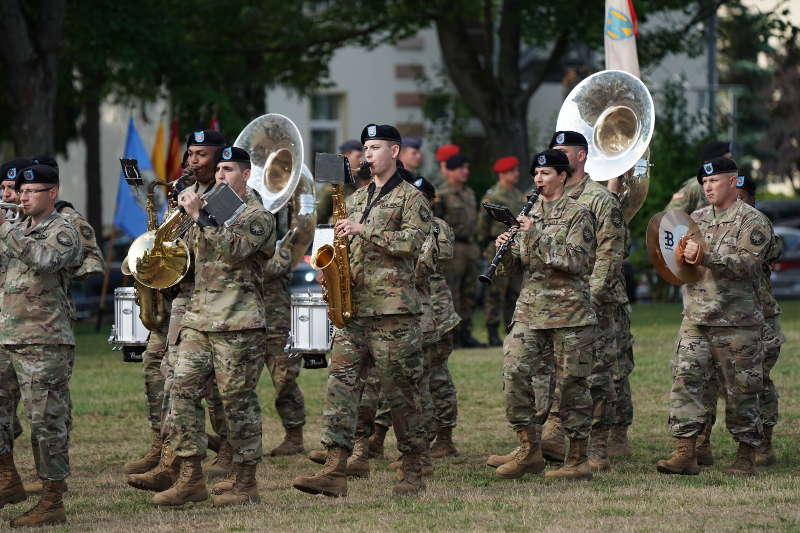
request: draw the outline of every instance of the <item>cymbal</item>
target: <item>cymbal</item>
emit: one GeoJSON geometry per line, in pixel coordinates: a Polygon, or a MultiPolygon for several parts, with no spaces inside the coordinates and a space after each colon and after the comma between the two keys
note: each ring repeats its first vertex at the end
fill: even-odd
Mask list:
{"type": "Polygon", "coordinates": [[[646,239],[648,255],[655,269],[664,280],[674,285],[698,282],[702,277],[704,267],[678,262],[675,254],[680,239],[686,235],[700,244],[705,248],[705,242],[696,224],[686,213],[680,210],[675,209],[659,213],[653,216],[648,225],[646,239]]]}

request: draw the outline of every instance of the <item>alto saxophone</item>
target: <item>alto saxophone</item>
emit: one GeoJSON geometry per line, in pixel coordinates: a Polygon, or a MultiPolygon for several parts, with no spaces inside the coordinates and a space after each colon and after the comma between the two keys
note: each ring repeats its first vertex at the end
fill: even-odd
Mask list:
{"type": "MultiPolygon", "coordinates": [[[[342,329],[354,314],[352,298],[351,275],[349,260],[349,240],[346,236],[338,237],[334,236],[333,245],[327,244],[320,247],[314,254],[310,264],[315,268],[321,270],[324,278],[323,297],[328,305],[328,315],[333,324],[338,328],[342,329]]],[[[348,218],[345,204],[344,185],[340,184],[331,185],[334,190],[331,196],[334,222],[348,218]]]]}

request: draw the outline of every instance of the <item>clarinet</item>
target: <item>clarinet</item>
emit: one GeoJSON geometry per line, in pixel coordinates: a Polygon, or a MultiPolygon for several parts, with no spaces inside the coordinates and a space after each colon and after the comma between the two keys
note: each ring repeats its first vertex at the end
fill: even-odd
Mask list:
{"type": "MultiPolygon", "coordinates": [[[[481,283],[488,285],[491,284],[497,268],[511,244],[518,230],[519,226],[517,225],[510,228],[510,238],[497,249],[495,256],[482,275],[478,276],[481,283]]],[[[527,216],[537,200],[542,188],[537,187],[529,197],[518,216],[527,216]]]]}

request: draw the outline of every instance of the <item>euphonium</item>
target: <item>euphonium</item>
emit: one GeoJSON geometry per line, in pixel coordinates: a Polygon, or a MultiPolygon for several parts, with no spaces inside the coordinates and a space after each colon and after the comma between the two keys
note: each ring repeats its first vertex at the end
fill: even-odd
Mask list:
{"type": "MultiPolygon", "coordinates": [[[[354,315],[351,286],[351,276],[349,260],[349,239],[345,236],[340,237],[334,236],[333,245],[326,244],[320,247],[314,254],[311,261],[313,267],[322,271],[324,279],[323,296],[328,305],[328,314],[330,319],[336,327],[343,328],[354,315]]],[[[347,215],[345,204],[344,185],[334,183],[331,198],[333,206],[333,217],[335,221],[346,219],[347,215]]]]}

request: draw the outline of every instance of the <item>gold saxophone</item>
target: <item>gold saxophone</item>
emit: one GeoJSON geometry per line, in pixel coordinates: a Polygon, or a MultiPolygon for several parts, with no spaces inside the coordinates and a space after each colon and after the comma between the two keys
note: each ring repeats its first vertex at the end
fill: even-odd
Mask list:
{"type": "MultiPolygon", "coordinates": [[[[328,305],[328,315],[330,319],[337,328],[343,328],[354,315],[349,258],[349,241],[347,236],[339,237],[334,236],[333,245],[326,244],[320,247],[314,254],[311,261],[313,267],[322,271],[324,279],[323,296],[328,305]]],[[[334,184],[332,198],[334,222],[347,218],[344,195],[344,184],[334,184]]]]}

